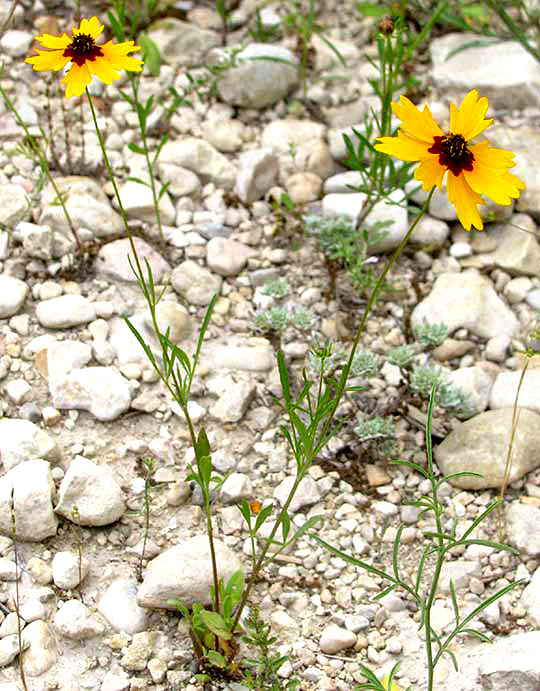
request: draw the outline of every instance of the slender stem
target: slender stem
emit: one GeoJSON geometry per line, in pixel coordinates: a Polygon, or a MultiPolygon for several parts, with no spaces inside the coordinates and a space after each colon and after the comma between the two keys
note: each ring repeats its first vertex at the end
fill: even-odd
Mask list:
{"type": "Polygon", "coordinates": [[[24,652],[19,602],[20,604],[19,583],[20,570],[19,566],[17,542],[16,519],[14,496],[14,489],[12,486],[10,497],[10,508],[11,520],[12,536],[14,548],[15,574],[15,611],[17,618],[17,632],[19,651],[19,670],[24,690],[28,691],[28,688],[25,676],[24,663],[24,652]]]}
{"type": "Polygon", "coordinates": [[[63,197],[51,173],[47,159],[40,146],[20,116],[14,105],[2,86],[0,86],[0,94],[18,124],[23,130],[27,139],[31,146],[33,151],[38,159],[41,168],[46,174],[48,179],[56,194],[56,198],[62,209],[71,232],[75,240],[78,251],[81,252],[81,246],[80,239],[67,210],[63,197]]]}
{"type": "Polygon", "coordinates": [[[499,524],[499,539],[502,543],[504,537],[504,497],[510,477],[512,465],[512,455],[520,412],[518,405],[518,401],[521,389],[530,360],[528,356],[522,369],[518,385],[514,402],[512,418],[511,433],[507,453],[504,475],[499,494],[500,506],[498,510],[499,524]]]}
{"type": "Polygon", "coordinates": [[[435,185],[431,190],[424,204],[404,237],[386,265],[378,279],[370,296],[367,303],[351,349],[349,357],[338,382],[336,394],[332,407],[328,414],[315,447],[316,451],[326,442],[327,436],[335,414],[345,390],[347,380],[351,366],[369,315],[376,301],[388,273],[399,257],[417,225],[425,213],[428,207],[435,190],[435,185]]]}
{"type": "Polygon", "coordinates": [[[146,117],[143,114],[142,108],[139,103],[138,94],[138,81],[136,84],[137,76],[129,75],[133,93],[133,97],[139,121],[139,128],[143,145],[143,149],[150,181],[150,185],[152,193],[153,203],[161,241],[162,245],[165,246],[165,240],[163,231],[159,206],[159,200],[156,189],[155,178],[152,164],[149,153],[147,137],[146,117]]]}
{"type": "Polygon", "coordinates": [[[255,581],[261,569],[267,553],[279,528],[297,490],[299,485],[305,474],[305,472],[298,474],[286,500],[263,547],[253,568],[249,579],[243,593],[242,598],[238,606],[230,631],[233,633],[237,626],[243,610],[246,604],[255,581]]]}
{"type": "MultiPolygon", "coordinates": [[[[97,119],[91,96],[87,88],[86,91],[87,96],[95,128],[102,154],[117,201],[122,219],[132,250],[136,267],[136,274],[141,286],[145,285],[144,276],[131,231],[127,222],[127,216],[123,206],[114,174],[106,150],[103,138],[97,122],[97,119]]],[[[209,497],[205,497],[205,504],[207,523],[207,529],[212,563],[216,605],[219,605],[218,576],[217,565],[214,544],[209,497]]],[[[193,448],[197,450],[197,440],[191,419],[188,412],[187,405],[187,401],[185,401],[182,409],[187,422],[192,442],[193,448]]],[[[154,329],[159,333],[155,311],[155,302],[153,298],[150,311],[151,312],[154,329]]],[[[196,454],[197,463],[199,463],[198,455],[196,454]]],[[[148,290],[144,292],[148,295],[148,290]]]]}
{"type": "Polygon", "coordinates": [[[0,38],[7,31],[17,5],[19,4],[19,0],[13,0],[10,7],[9,11],[4,22],[0,28],[0,38]]]}
{"type": "Polygon", "coordinates": [[[254,566],[236,613],[231,628],[231,633],[235,630],[254,583],[261,569],[267,553],[290,505],[300,483],[320,449],[326,442],[329,429],[340,401],[345,389],[347,379],[358,344],[369,315],[388,273],[400,255],[415,228],[427,209],[435,189],[433,186],[426,201],[405,236],[392,256],[380,276],[366,305],[362,319],[358,328],[351,352],[338,383],[338,387],[332,408],[328,414],[317,442],[312,448],[310,455],[299,468],[294,483],[254,566]]]}

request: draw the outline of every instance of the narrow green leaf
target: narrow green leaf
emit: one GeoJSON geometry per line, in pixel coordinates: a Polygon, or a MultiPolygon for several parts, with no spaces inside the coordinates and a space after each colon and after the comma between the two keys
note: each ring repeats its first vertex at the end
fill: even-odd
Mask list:
{"type": "Polygon", "coordinates": [[[473,532],[478,525],[483,522],[488,515],[503,503],[502,500],[496,500],[485,509],[473,522],[460,538],[460,540],[467,539],[469,535],[473,532]]]}
{"type": "Polygon", "coordinates": [[[197,439],[197,443],[195,451],[197,457],[201,457],[210,456],[211,451],[210,448],[210,444],[204,427],[200,429],[197,439]]]}
{"type": "Polygon", "coordinates": [[[258,515],[256,521],[254,531],[255,535],[264,523],[271,513],[273,508],[272,503],[262,509],[258,515]]]}
{"type": "Polygon", "coordinates": [[[178,610],[186,620],[190,621],[191,619],[189,610],[184,603],[176,599],[169,599],[166,604],[176,607],[178,610]]]}
{"type": "Polygon", "coordinates": [[[462,635],[463,633],[467,633],[470,635],[477,637],[483,642],[490,643],[492,642],[490,638],[488,636],[481,632],[475,629],[470,628],[466,628],[461,631],[462,635]]]}
{"type": "Polygon", "coordinates": [[[251,526],[251,511],[248,503],[246,499],[243,499],[241,503],[237,505],[240,512],[242,516],[248,525],[249,529],[251,526]]]}
{"type": "Polygon", "coordinates": [[[138,36],[137,40],[143,51],[142,55],[145,66],[153,77],[158,77],[160,73],[161,61],[161,57],[159,49],[157,45],[146,33],[143,33],[138,36]]]}
{"type": "Polygon", "coordinates": [[[211,479],[212,466],[211,457],[209,456],[203,456],[198,459],[198,464],[201,480],[201,489],[208,491],[211,479]]]}
{"type": "MultiPolygon", "coordinates": [[[[144,148],[133,142],[128,143],[128,149],[133,152],[135,153],[144,155],[146,153],[145,152],[144,148]]],[[[135,181],[139,181],[139,178],[133,178],[135,181]]],[[[145,182],[141,183],[144,184],[148,184],[145,182]]]]}
{"type": "Polygon", "coordinates": [[[460,624],[460,617],[458,604],[454,586],[453,579],[450,578],[449,587],[451,598],[454,614],[456,626],[460,624]]]}
{"type": "Polygon", "coordinates": [[[282,516],[282,529],[283,543],[285,543],[287,539],[290,530],[290,526],[291,524],[289,516],[287,512],[284,512],[282,516]]]}
{"type": "Polygon", "coordinates": [[[411,461],[401,460],[395,459],[397,460],[390,460],[390,464],[403,466],[408,467],[414,470],[422,475],[423,477],[427,478],[428,474],[424,468],[418,464],[411,461]]]}
{"type": "Polygon", "coordinates": [[[280,349],[277,354],[277,358],[278,368],[281,385],[283,396],[287,404],[291,402],[291,398],[288,372],[284,356],[280,349]]]}

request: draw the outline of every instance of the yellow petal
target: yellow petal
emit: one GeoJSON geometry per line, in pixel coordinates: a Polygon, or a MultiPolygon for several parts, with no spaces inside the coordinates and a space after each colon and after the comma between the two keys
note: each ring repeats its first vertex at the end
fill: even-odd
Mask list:
{"type": "Polygon", "coordinates": [[[486,140],[475,145],[469,147],[475,159],[473,165],[482,165],[492,169],[502,171],[514,166],[514,154],[506,150],[497,148],[492,148],[486,140]]]}
{"type": "Polygon", "coordinates": [[[74,28],[72,32],[74,36],[78,34],[83,34],[90,35],[94,39],[100,36],[105,26],[101,25],[97,17],[93,16],[92,18],[88,19],[82,19],[79,28],[74,28]]]}
{"type": "Polygon", "coordinates": [[[57,50],[45,51],[37,50],[38,55],[29,57],[25,59],[25,62],[32,64],[35,71],[60,70],[70,61],[70,58],[64,58],[62,50],[57,50]]]}
{"type": "Polygon", "coordinates": [[[84,92],[86,85],[90,83],[92,78],[86,65],[79,66],[73,62],[69,71],[61,82],[66,84],[66,92],[65,97],[69,99],[74,96],[80,96],[84,92]]]}
{"type": "Polygon", "coordinates": [[[523,182],[518,177],[507,172],[509,168],[514,166],[514,155],[506,150],[489,147],[488,142],[483,142],[471,148],[474,158],[473,171],[463,171],[466,181],[473,190],[488,197],[498,204],[509,205],[513,198],[519,197],[520,191],[525,187],[523,182]]]}
{"type": "Polygon", "coordinates": [[[493,123],[493,119],[483,119],[489,106],[487,98],[483,97],[479,99],[477,90],[472,90],[466,96],[458,109],[453,102],[450,105],[450,131],[454,134],[461,134],[468,141],[477,136],[493,123]]]}
{"type": "Polygon", "coordinates": [[[483,230],[483,224],[477,209],[477,205],[483,202],[482,197],[473,190],[468,184],[463,175],[456,176],[449,170],[446,182],[448,197],[449,201],[454,205],[459,219],[465,229],[470,230],[472,225],[479,230],[483,230]]]}
{"type": "Polygon", "coordinates": [[[391,104],[393,112],[402,121],[401,130],[418,139],[432,144],[435,136],[442,136],[444,133],[434,119],[427,105],[425,105],[422,112],[407,98],[402,95],[399,103],[395,102],[391,104]]]}
{"type": "Polygon", "coordinates": [[[432,140],[429,144],[412,138],[400,131],[395,137],[379,137],[374,148],[378,151],[392,155],[404,161],[418,161],[428,156],[428,148],[433,144],[432,140]]]}
{"type": "Polygon", "coordinates": [[[69,37],[64,33],[63,35],[58,37],[47,34],[43,34],[39,36],[37,36],[35,40],[39,42],[43,47],[51,49],[63,49],[67,48],[71,41],[70,37],[69,37]]]}
{"type": "Polygon", "coordinates": [[[520,178],[515,175],[508,172],[503,174],[503,176],[507,181],[515,186],[518,190],[522,190],[526,189],[526,185],[520,178]]]}
{"type": "Polygon", "coordinates": [[[438,155],[429,155],[420,162],[414,174],[414,178],[417,180],[422,181],[422,186],[425,191],[430,190],[435,184],[440,189],[442,189],[442,182],[447,169],[440,165],[438,155]]]}
{"type": "Polygon", "coordinates": [[[140,50],[140,47],[136,45],[131,41],[115,44],[110,41],[101,47],[105,59],[109,61],[112,67],[117,70],[142,71],[143,62],[140,58],[128,57],[128,53],[140,50]]]}
{"type": "Polygon", "coordinates": [[[120,79],[121,76],[109,62],[102,57],[98,57],[93,61],[87,61],[86,65],[90,73],[98,77],[102,81],[107,84],[111,84],[115,80],[120,79]]]}

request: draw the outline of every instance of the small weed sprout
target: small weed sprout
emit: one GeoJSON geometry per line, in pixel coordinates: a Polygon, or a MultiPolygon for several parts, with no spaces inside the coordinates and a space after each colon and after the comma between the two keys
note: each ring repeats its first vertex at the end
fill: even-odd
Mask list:
{"type": "Polygon", "coordinates": [[[83,602],[82,589],[82,541],[81,532],[80,513],[78,508],[75,504],[71,511],[71,515],[72,521],[75,527],[75,538],[77,546],[78,560],[78,574],[79,580],[78,585],[79,597],[82,603],[83,602]]]}
{"type": "Polygon", "coordinates": [[[14,488],[12,485],[10,496],[10,501],[9,505],[10,509],[11,531],[14,549],[15,575],[15,611],[17,618],[17,636],[19,651],[18,658],[21,681],[23,685],[24,691],[28,691],[24,667],[24,650],[25,646],[22,636],[22,628],[21,623],[22,619],[20,615],[20,599],[19,586],[20,568],[18,556],[17,537],[17,524],[15,506],[15,495],[14,488]]]}
{"type": "Polygon", "coordinates": [[[429,323],[425,321],[415,329],[415,336],[417,341],[422,345],[428,348],[435,348],[442,344],[448,335],[448,327],[443,323],[429,323]]]}
{"type": "Polygon", "coordinates": [[[300,682],[296,680],[290,680],[285,683],[276,675],[288,657],[272,652],[272,648],[277,641],[276,637],[271,636],[271,626],[265,623],[261,617],[258,607],[252,606],[244,624],[245,633],[241,639],[249,646],[257,651],[257,657],[244,659],[244,663],[247,669],[244,673],[243,683],[253,691],[293,691],[299,687],[300,682]]]}
{"type": "Polygon", "coordinates": [[[386,360],[391,364],[397,366],[401,369],[407,369],[413,362],[416,352],[414,346],[410,345],[401,345],[389,349],[386,354],[386,360]]]}
{"type": "Polygon", "coordinates": [[[142,461],[144,469],[144,504],[143,508],[144,514],[143,542],[138,565],[138,580],[142,582],[142,566],[145,555],[150,525],[151,489],[151,483],[156,467],[156,461],[152,458],[147,458],[142,461]]]}
{"type": "Polygon", "coordinates": [[[442,370],[439,366],[424,365],[414,367],[411,374],[409,386],[410,386],[411,390],[417,393],[422,397],[427,399],[429,397],[432,387],[438,388],[442,383],[444,375],[442,370]]]}

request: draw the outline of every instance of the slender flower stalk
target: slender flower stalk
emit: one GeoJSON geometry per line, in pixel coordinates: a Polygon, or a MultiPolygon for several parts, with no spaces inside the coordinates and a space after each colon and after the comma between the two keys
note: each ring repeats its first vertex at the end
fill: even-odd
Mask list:
{"type": "Polygon", "coordinates": [[[266,556],[278,530],[284,520],[299,485],[315,458],[328,441],[330,428],[333,423],[335,414],[346,388],[347,381],[351,366],[369,315],[384,284],[387,274],[396,262],[420,220],[426,211],[435,189],[433,186],[425,203],[379,277],[366,305],[361,321],[356,333],[348,360],[344,367],[338,383],[332,407],[312,448],[309,458],[304,458],[303,471],[298,473],[288,496],[258,557],[246,586],[232,625],[231,632],[235,630],[241,617],[242,611],[248,600],[251,590],[264,563],[266,556]]]}

